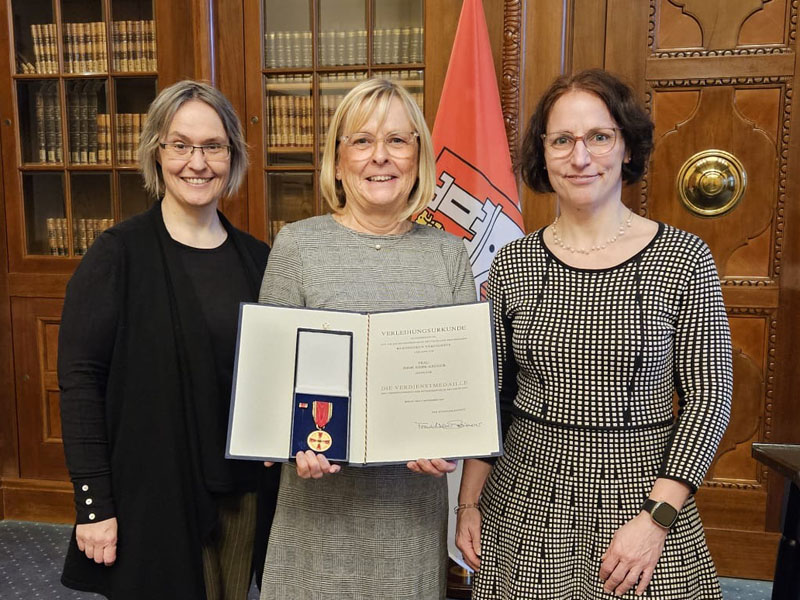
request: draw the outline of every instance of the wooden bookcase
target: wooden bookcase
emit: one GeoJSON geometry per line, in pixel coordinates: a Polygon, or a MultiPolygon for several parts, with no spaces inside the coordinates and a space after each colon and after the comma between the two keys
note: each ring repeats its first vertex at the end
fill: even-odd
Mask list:
{"type": "Polygon", "coordinates": [[[284,224],[324,212],[328,208],[319,196],[318,173],[329,120],[344,95],[360,81],[375,76],[382,76],[401,82],[424,109],[427,41],[425,27],[431,2],[420,0],[304,0],[288,4],[280,0],[245,0],[245,37],[247,49],[257,48],[245,54],[245,78],[248,139],[253,149],[248,183],[251,231],[270,242],[284,224]]]}
{"type": "Polygon", "coordinates": [[[58,328],[66,282],[92,241],[103,229],[146,208],[149,204],[135,162],[136,128],[158,90],[182,78],[195,76],[197,43],[190,25],[204,6],[196,0],[0,0],[0,57],[0,145],[2,161],[3,236],[3,272],[0,276],[0,329],[5,343],[0,351],[0,486],[0,518],[59,520],[71,518],[71,489],[64,464],[59,415],[59,396],[56,372],[58,328]]]}

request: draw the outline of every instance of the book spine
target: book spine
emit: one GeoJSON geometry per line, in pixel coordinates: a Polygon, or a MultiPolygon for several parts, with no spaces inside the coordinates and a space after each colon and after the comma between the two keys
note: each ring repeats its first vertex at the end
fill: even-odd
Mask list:
{"type": "Polygon", "coordinates": [[[124,119],[124,129],[123,133],[125,138],[124,145],[125,161],[128,165],[133,162],[133,114],[127,112],[124,119]]]}
{"type": "Polygon", "coordinates": [[[88,151],[88,96],[90,92],[88,90],[88,85],[83,85],[79,95],[79,123],[80,131],[79,146],[80,164],[89,164],[88,151]]]}
{"type": "Polygon", "coordinates": [[[136,113],[132,115],[132,137],[130,163],[136,163],[139,143],[141,137],[142,119],[142,114],[136,113]]]}
{"type": "Polygon", "coordinates": [[[132,44],[132,60],[135,71],[144,71],[143,64],[143,52],[144,48],[143,39],[143,21],[140,20],[132,22],[133,27],[132,44]]]}
{"type": "Polygon", "coordinates": [[[107,42],[106,23],[104,22],[98,22],[98,30],[100,53],[100,59],[99,70],[102,72],[108,72],[108,52],[107,50],[108,46],[107,42]]]}
{"type": "Polygon", "coordinates": [[[57,252],[59,256],[66,256],[68,253],[68,238],[66,232],[66,218],[58,218],[56,221],[56,236],[57,252]]]}
{"type": "Polygon", "coordinates": [[[46,218],[46,228],[47,232],[48,244],[50,254],[56,256],[59,254],[58,247],[56,225],[56,218],[46,218]]]}
{"type": "Polygon", "coordinates": [[[156,34],[155,21],[150,19],[149,24],[149,30],[150,52],[151,58],[150,71],[157,71],[158,68],[157,63],[157,41],[156,34]]]}
{"type": "Polygon", "coordinates": [[[39,85],[34,93],[35,111],[36,133],[37,153],[36,158],[39,163],[47,163],[46,131],[45,118],[45,95],[43,85],[39,85]]]}
{"type": "Polygon", "coordinates": [[[98,114],[96,118],[97,153],[98,164],[106,164],[110,162],[108,154],[107,140],[106,138],[108,134],[106,122],[108,115],[104,114],[98,114]]]}
{"type": "Polygon", "coordinates": [[[58,73],[59,69],[58,44],[56,24],[48,24],[49,34],[50,52],[49,52],[51,68],[50,73],[58,73]]]}
{"type": "Polygon", "coordinates": [[[119,55],[120,61],[120,71],[130,71],[129,60],[129,53],[128,44],[129,40],[128,25],[128,21],[120,21],[119,23],[120,31],[119,29],[120,50],[119,55]]]}
{"type": "Polygon", "coordinates": [[[121,45],[120,38],[120,22],[114,20],[111,25],[112,55],[112,64],[113,70],[118,71],[120,70],[120,49],[121,45]]]}
{"type": "Polygon", "coordinates": [[[70,162],[73,164],[80,164],[79,142],[80,136],[79,113],[79,104],[78,83],[73,83],[69,92],[68,99],[68,130],[69,152],[70,162]]]}
{"type": "Polygon", "coordinates": [[[74,73],[73,62],[73,42],[72,23],[63,23],[62,26],[63,34],[64,56],[64,67],[65,73],[74,73]]]}
{"type": "Polygon", "coordinates": [[[96,83],[91,89],[87,99],[87,116],[86,120],[87,128],[87,140],[88,160],[89,164],[98,164],[98,158],[97,120],[98,102],[98,89],[96,83]]]}
{"type": "Polygon", "coordinates": [[[35,73],[42,73],[41,44],[39,25],[35,24],[31,24],[30,27],[33,44],[34,57],[35,73]]]}
{"type": "Polygon", "coordinates": [[[55,157],[55,113],[54,98],[50,91],[50,85],[45,83],[44,98],[44,121],[45,135],[46,157],[45,162],[50,163],[56,162],[55,157]]]}

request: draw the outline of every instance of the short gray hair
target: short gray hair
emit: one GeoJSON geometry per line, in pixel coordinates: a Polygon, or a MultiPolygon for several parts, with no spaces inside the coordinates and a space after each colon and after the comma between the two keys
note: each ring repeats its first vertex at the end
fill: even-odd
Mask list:
{"type": "Polygon", "coordinates": [[[336,179],[336,165],[338,158],[339,138],[347,132],[357,131],[376,113],[380,122],[385,118],[392,100],[396,98],[400,100],[415,130],[419,135],[418,169],[417,180],[412,188],[407,208],[402,215],[403,220],[426,207],[432,198],[435,190],[436,170],[431,136],[421,110],[415,101],[403,87],[386,79],[375,78],[366,80],[353,88],[344,98],[337,108],[332,118],[325,143],[320,174],[320,192],[330,207],[337,213],[342,211],[346,202],[345,193],[342,183],[336,179]]]}
{"type": "Polygon", "coordinates": [[[231,196],[237,191],[245,176],[248,163],[247,148],[239,118],[229,100],[218,90],[207,83],[185,79],[162,90],[150,105],[146,121],[143,126],[138,148],[138,158],[146,189],[155,197],[161,197],[164,192],[163,176],[158,158],[159,144],[169,128],[176,113],[184,103],[190,100],[198,100],[204,102],[216,111],[222,122],[231,147],[229,176],[223,191],[223,197],[231,196]]]}

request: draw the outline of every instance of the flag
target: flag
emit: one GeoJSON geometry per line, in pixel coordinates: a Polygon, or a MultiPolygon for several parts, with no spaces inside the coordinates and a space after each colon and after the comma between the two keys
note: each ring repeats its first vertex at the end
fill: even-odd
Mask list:
{"type": "MultiPolygon", "coordinates": [[[[437,169],[437,183],[434,197],[429,206],[416,216],[417,222],[437,227],[463,238],[467,249],[479,297],[485,299],[489,268],[496,252],[505,244],[524,235],[515,178],[513,174],[486,22],[481,0],[464,0],[432,135],[437,169]]],[[[448,477],[450,503],[448,535],[449,556],[468,569],[455,545],[455,516],[452,509],[456,506],[462,465],[448,477]]]]}
{"type": "Polygon", "coordinates": [[[496,252],[508,242],[524,235],[515,178],[513,174],[486,22],[481,0],[464,0],[432,135],[437,169],[437,183],[434,197],[429,206],[416,216],[416,221],[438,227],[463,238],[468,251],[479,297],[485,299],[489,267],[496,252]]]}

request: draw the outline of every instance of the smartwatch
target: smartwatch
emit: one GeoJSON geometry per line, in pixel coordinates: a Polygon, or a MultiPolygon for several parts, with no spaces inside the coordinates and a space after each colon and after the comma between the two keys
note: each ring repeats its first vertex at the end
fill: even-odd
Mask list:
{"type": "Polygon", "coordinates": [[[678,510],[668,503],[662,501],[658,501],[648,498],[643,502],[642,510],[649,513],[653,521],[658,525],[666,529],[670,529],[676,521],[678,516],[678,510]]]}

